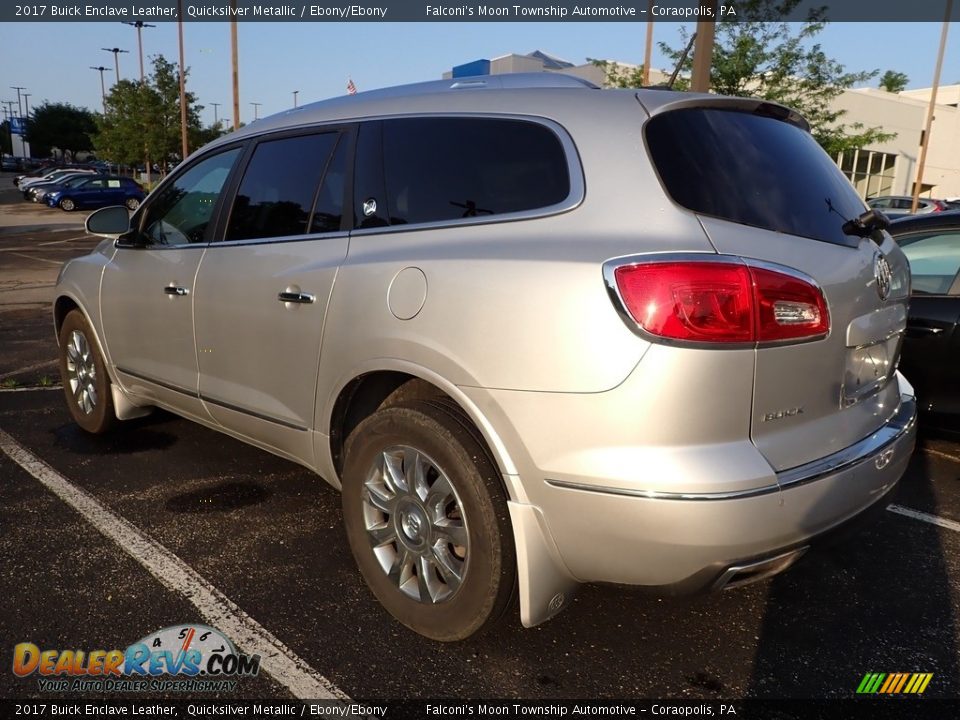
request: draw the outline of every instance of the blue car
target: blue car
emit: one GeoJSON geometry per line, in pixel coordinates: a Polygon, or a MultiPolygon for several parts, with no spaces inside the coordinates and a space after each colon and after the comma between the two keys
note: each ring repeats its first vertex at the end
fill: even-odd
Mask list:
{"type": "Polygon", "coordinates": [[[49,207],[59,207],[63,210],[69,212],[79,208],[93,208],[116,205],[124,205],[131,210],[135,210],[145,197],[144,189],[132,179],[119,176],[92,175],[89,180],[76,185],[65,186],[48,192],[44,199],[49,207]]]}

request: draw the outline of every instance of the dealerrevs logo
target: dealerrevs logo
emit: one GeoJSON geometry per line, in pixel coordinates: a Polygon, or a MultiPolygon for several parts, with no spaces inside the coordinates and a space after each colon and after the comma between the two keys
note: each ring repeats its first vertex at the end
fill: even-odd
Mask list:
{"type": "Polygon", "coordinates": [[[237,678],[255,676],[259,673],[260,656],[240,654],[231,641],[218,630],[204,625],[190,624],[167,627],[147,636],[123,650],[73,650],[41,649],[35,644],[27,642],[15,645],[13,657],[13,673],[22,679],[36,675],[40,690],[49,692],[106,691],[134,692],[179,691],[187,692],[208,691],[233,691],[237,684],[237,678]]]}

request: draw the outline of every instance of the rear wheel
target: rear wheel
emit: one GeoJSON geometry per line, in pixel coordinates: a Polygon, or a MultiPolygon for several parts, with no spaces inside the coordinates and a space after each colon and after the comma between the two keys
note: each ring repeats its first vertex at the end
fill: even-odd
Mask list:
{"type": "Polygon", "coordinates": [[[112,427],[116,420],[110,390],[110,382],[90,325],[84,315],[78,310],[72,310],[66,317],[59,333],[60,359],[60,374],[68,408],[74,420],[82,429],[95,434],[104,433],[112,427]]]}
{"type": "Polygon", "coordinates": [[[76,209],[76,204],[72,199],[68,198],[62,198],[59,203],[60,208],[65,211],[70,212],[76,209]]]}
{"type": "Polygon", "coordinates": [[[360,423],[347,440],[343,476],[344,521],[351,548],[363,576],[376,597],[395,618],[418,633],[437,641],[462,640],[492,625],[509,605],[515,591],[516,563],[505,495],[496,467],[462,415],[442,402],[422,400],[380,410],[360,423]]]}
{"type": "Polygon", "coordinates": [[[134,211],[138,209],[140,202],[137,198],[131,197],[126,200],[125,203],[126,206],[129,210],[134,211]]]}

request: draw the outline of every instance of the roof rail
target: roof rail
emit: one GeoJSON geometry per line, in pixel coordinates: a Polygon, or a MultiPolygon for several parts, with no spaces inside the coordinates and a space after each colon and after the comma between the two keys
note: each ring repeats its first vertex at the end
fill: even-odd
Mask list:
{"type": "Polygon", "coordinates": [[[579,88],[600,89],[596,84],[584,79],[563,72],[541,72],[515,73],[473,76],[429,81],[385,88],[363,92],[348,96],[343,96],[344,99],[371,99],[447,92],[453,90],[513,89],[530,88],[579,88]]]}

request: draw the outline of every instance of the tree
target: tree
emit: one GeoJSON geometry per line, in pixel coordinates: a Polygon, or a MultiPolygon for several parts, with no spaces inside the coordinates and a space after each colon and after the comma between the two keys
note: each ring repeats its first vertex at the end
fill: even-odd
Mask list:
{"type": "MultiPolygon", "coordinates": [[[[841,150],[863,147],[895,137],[877,128],[864,128],[861,123],[843,124],[842,119],[845,112],[832,103],[845,90],[875,77],[879,70],[848,72],[843,65],[829,57],[814,39],[826,26],[825,7],[810,9],[805,23],[783,23],[781,18],[801,4],[802,0],[742,0],[736,7],[738,15],[736,20],[718,20],[711,67],[711,87],[718,94],[755,97],[780,103],[798,110],[809,121],[814,138],[833,158],[841,150]]],[[[678,50],[661,41],[660,48],[675,63],[679,62],[689,38],[686,28],[680,28],[682,45],[678,50]]],[[[688,76],[692,66],[692,58],[686,58],[680,71],[688,76]]],[[[690,85],[685,78],[678,78],[677,89],[685,89],[690,85]]]]}
{"type": "Polygon", "coordinates": [[[624,66],[612,61],[587,58],[587,61],[603,70],[607,84],[611,87],[622,88],[638,88],[643,86],[643,65],[635,66],[624,66]]]}
{"type": "MultiPolygon", "coordinates": [[[[162,173],[169,162],[177,162],[182,159],[179,77],[177,68],[160,54],[152,58],[153,72],[145,82],[121,81],[116,83],[106,99],[106,112],[100,119],[96,143],[99,152],[117,163],[135,165],[142,163],[147,156],[160,165],[162,173]]],[[[195,95],[186,92],[188,138],[192,147],[199,146],[203,133],[199,118],[202,106],[197,105],[195,95]]]]}
{"type": "Polygon", "coordinates": [[[26,140],[30,143],[32,154],[41,157],[50,155],[52,148],[57,148],[72,159],[77,152],[88,151],[94,149],[93,139],[97,130],[95,115],[86,108],[79,108],[67,103],[44,103],[33,109],[26,131],[26,140]]]}
{"type": "Polygon", "coordinates": [[[891,93],[898,93],[906,89],[909,79],[906,74],[891,70],[887,70],[881,77],[878,84],[879,87],[891,93]]]}

